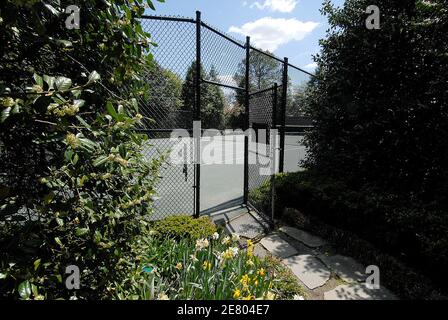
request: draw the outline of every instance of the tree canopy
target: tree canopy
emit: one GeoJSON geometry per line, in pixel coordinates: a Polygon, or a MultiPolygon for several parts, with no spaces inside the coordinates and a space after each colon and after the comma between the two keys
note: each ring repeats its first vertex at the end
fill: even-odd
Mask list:
{"type": "MultiPolygon", "coordinates": [[[[201,114],[202,128],[217,129],[223,129],[224,123],[224,116],[225,98],[221,88],[219,86],[207,84],[201,84],[201,114]]],[[[196,62],[194,61],[188,69],[182,89],[182,99],[184,104],[183,106],[184,110],[194,110],[195,102],[195,91],[194,82],[196,71],[196,62]]],[[[208,75],[201,64],[200,71],[201,69],[201,78],[215,82],[219,82],[218,75],[214,67],[212,67],[208,75]]]]}
{"type": "MultiPolygon", "coordinates": [[[[307,167],[318,176],[317,181],[334,192],[328,195],[329,203],[340,199],[336,192],[343,190],[343,197],[349,200],[335,210],[331,218],[344,228],[351,228],[378,244],[411,262],[432,277],[448,268],[447,212],[448,196],[448,116],[447,110],[448,74],[448,9],[445,1],[401,1],[379,0],[374,2],[380,9],[380,30],[368,29],[366,8],[373,3],[367,0],[347,0],[339,9],[326,0],[322,12],[327,15],[330,26],[326,38],[321,41],[321,51],[316,57],[319,80],[310,81],[305,97],[307,113],[313,118],[315,126],[307,138],[309,153],[307,167]],[[357,213],[350,216],[336,210],[357,213]]],[[[437,278],[438,284],[447,286],[447,282],[437,278]]]]}

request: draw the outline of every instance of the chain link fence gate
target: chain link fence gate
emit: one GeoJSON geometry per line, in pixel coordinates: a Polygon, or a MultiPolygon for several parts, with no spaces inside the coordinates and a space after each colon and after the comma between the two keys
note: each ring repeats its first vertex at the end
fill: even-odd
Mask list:
{"type": "MultiPolygon", "coordinates": [[[[151,41],[157,44],[151,51],[155,66],[146,72],[145,79],[150,86],[149,103],[140,100],[140,111],[145,117],[142,130],[151,138],[145,151],[148,158],[158,157],[162,154],[181,154],[184,160],[181,164],[168,160],[161,170],[161,181],[158,186],[157,197],[154,203],[154,219],[160,219],[170,215],[186,214],[190,215],[211,214],[221,206],[213,206],[221,201],[219,193],[227,193],[225,179],[210,179],[210,167],[201,164],[201,156],[208,146],[208,140],[200,135],[220,136],[223,142],[238,137],[243,139],[240,145],[242,154],[241,173],[231,172],[236,179],[231,178],[235,195],[241,193],[241,199],[237,198],[238,203],[246,204],[272,220],[274,216],[274,198],[275,187],[272,173],[283,172],[285,159],[286,111],[288,107],[292,88],[288,74],[288,66],[300,72],[312,75],[288,63],[287,59],[282,60],[266,52],[251,46],[249,36],[244,43],[233,38],[201,21],[201,15],[198,11],[196,18],[146,16],[142,18],[142,28],[151,35],[151,41]],[[269,203],[259,203],[255,192],[260,188],[269,187],[269,203]],[[182,138],[170,139],[174,129],[183,129],[182,138]],[[192,124],[194,120],[201,121],[202,130],[192,124]],[[251,128],[257,132],[243,135],[243,131],[251,128]],[[268,139],[265,143],[258,143],[263,135],[268,139]],[[226,131],[239,129],[239,133],[232,132],[229,136],[226,131]]],[[[238,151],[231,155],[233,161],[238,161],[238,151]]],[[[223,155],[223,160],[227,161],[227,155],[223,155]]],[[[217,170],[227,170],[220,166],[217,170]]]]}
{"type": "Polygon", "coordinates": [[[184,129],[188,135],[192,133],[195,110],[195,80],[192,74],[188,75],[189,69],[196,58],[196,27],[192,19],[161,17],[149,17],[141,20],[143,30],[151,35],[151,41],[157,44],[151,51],[154,62],[154,68],[146,71],[145,81],[149,84],[149,104],[140,103],[140,112],[146,118],[143,122],[145,131],[150,138],[145,154],[149,159],[169,154],[176,148],[176,143],[181,143],[180,152],[186,163],[173,163],[169,157],[160,172],[161,180],[158,185],[157,196],[154,202],[154,219],[161,219],[168,216],[182,214],[193,215],[195,211],[195,165],[192,161],[195,155],[196,143],[192,138],[180,138],[176,141],[170,138],[174,129],[184,129]]]}
{"type": "Polygon", "coordinates": [[[275,196],[275,181],[274,176],[277,172],[279,137],[277,127],[278,92],[279,88],[275,83],[273,87],[249,94],[249,125],[250,129],[248,175],[248,205],[254,209],[272,224],[274,220],[275,196]],[[262,190],[264,195],[261,197],[260,190],[262,190]]]}

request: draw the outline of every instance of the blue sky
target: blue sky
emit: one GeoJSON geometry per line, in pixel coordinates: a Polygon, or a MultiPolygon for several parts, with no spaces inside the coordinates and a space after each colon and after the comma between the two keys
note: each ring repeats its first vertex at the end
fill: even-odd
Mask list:
{"type": "MultiPolygon", "coordinates": [[[[194,17],[196,9],[202,12],[203,20],[238,39],[244,39],[244,35],[250,35],[255,46],[272,51],[279,57],[288,57],[291,63],[313,72],[312,55],[319,51],[318,41],[325,36],[325,32],[328,26],[326,18],[320,14],[321,0],[166,0],[166,3],[156,3],[156,14],[163,15],[178,15],[186,17],[194,17]]],[[[333,0],[334,4],[341,5],[345,0],[333,0]]]]}

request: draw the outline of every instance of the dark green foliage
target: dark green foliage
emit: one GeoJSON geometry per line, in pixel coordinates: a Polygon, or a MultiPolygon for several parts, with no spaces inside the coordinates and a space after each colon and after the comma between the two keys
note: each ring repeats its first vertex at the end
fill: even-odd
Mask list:
{"type": "MultiPolygon", "coordinates": [[[[321,52],[316,57],[320,81],[312,80],[303,96],[306,111],[314,120],[315,128],[308,136],[309,157],[306,164],[311,173],[279,177],[279,184],[288,196],[276,202],[303,209],[308,213],[322,217],[326,222],[352,231],[431,276],[445,272],[448,268],[448,115],[447,111],[448,73],[448,9],[445,1],[435,0],[429,1],[347,0],[341,8],[334,8],[329,1],[325,1],[323,11],[328,17],[330,25],[327,36],[321,43],[321,52]],[[364,10],[373,3],[381,9],[381,30],[368,30],[365,25],[367,15],[364,10]]],[[[438,283],[447,289],[448,282],[439,278],[438,283]]]]}
{"type": "Polygon", "coordinates": [[[243,129],[244,127],[244,106],[241,106],[237,104],[237,103],[232,106],[224,110],[225,127],[227,128],[236,129],[243,129]]]}
{"type": "Polygon", "coordinates": [[[159,221],[155,222],[152,228],[157,232],[163,237],[171,237],[176,239],[189,238],[194,239],[207,238],[212,236],[217,230],[215,224],[207,217],[193,218],[192,216],[182,215],[178,215],[176,216],[172,216],[159,221]]]}
{"type": "Polygon", "coordinates": [[[183,104],[181,99],[182,89],[182,81],[176,74],[169,70],[163,68],[155,61],[152,66],[148,67],[143,77],[143,79],[148,86],[148,93],[151,99],[141,110],[142,114],[152,119],[144,119],[145,127],[154,127],[153,121],[159,118],[163,120],[162,123],[158,123],[156,124],[163,127],[161,128],[175,128],[183,126],[182,122],[184,119],[179,111],[181,110],[183,104]]]}
{"type": "Polygon", "coordinates": [[[127,269],[123,261],[132,261],[131,248],[134,239],[152,211],[152,201],[160,160],[147,161],[142,154],[142,148],[148,138],[134,131],[143,117],[138,112],[137,100],[145,101],[148,91],[139,76],[151,63],[149,35],[143,31],[137,18],[144,12],[142,1],[35,1],[1,1],[0,8],[0,105],[1,113],[0,130],[0,295],[7,298],[38,299],[68,298],[72,296],[95,299],[110,297],[114,284],[127,277],[127,269]],[[65,268],[70,265],[78,265],[81,275],[81,289],[75,292],[67,290],[65,283],[65,268]],[[82,8],[80,29],[66,29],[64,8],[74,4],[82,8]]]}
{"type": "MultiPolygon", "coordinates": [[[[201,116],[202,128],[207,129],[223,129],[224,123],[224,115],[225,99],[221,88],[215,85],[201,84],[201,116]]],[[[193,62],[188,70],[182,89],[182,97],[184,104],[184,110],[193,111],[195,106],[195,89],[194,82],[196,71],[196,62],[193,62]]],[[[209,80],[214,82],[218,82],[216,71],[213,67],[208,75],[201,65],[201,78],[209,80]]]]}
{"type": "MultiPolygon", "coordinates": [[[[251,93],[260,90],[270,88],[276,83],[280,85],[282,82],[282,65],[277,61],[263,54],[253,50],[250,55],[249,77],[250,81],[249,85],[251,93]]],[[[239,65],[238,70],[234,76],[235,81],[239,87],[244,88],[245,86],[245,81],[246,59],[243,59],[239,65]]],[[[236,99],[239,105],[244,105],[244,91],[239,91],[236,95],[236,99]]],[[[268,51],[265,52],[268,54],[273,54],[268,51]]]]}
{"type": "Polygon", "coordinates": [[[341,178],[356,188],[369,184],[387,191],[416,196],[427,202],[435,201],[444,206],[447,204],[448,166],[448,115],[446,111],[448,86],[448,37],[446,31],[448,27],[448,11],[445,1],[398,1],[380,0],[376,1],[350,0],[340,9],[334,8],[326,1],[323,11],[328,17],[331,27],[326,38],[321,41],[322,49],[316,60],[319,65],[319,76],[323,81],[312,81],[308,96],[308,112],[315,121],[315,129],[308,139],[311,154],[309,165],[324,174],[341,178]],[[365,9],[374,3],[381,10],[381,30],[368,30],[365,26],[365,9]]]}
{"type": "MultiPolygon", "coordinates": [[[[275,181],[276,191],[275,206],[276,218],[281,218],[285,208],[294,208],[299,210],[309,217],[315,217],[329,225],[348,231],[359,237],[368,241],[378,248],[426,275],[442,288],[447,289],[447,282],[439,277],[448,267],[448,221],[446,215],[437,208],[420,202],[410,201],[408,197],[389,194],[367,187],[358,190],[354,190],[338,179],[330,179],[309,171],[305,172],[276,175],[275,181]]],[[[270,188],[268,183],[250,193],[251,199],[268,208],[270,193],[270,188]]]]}

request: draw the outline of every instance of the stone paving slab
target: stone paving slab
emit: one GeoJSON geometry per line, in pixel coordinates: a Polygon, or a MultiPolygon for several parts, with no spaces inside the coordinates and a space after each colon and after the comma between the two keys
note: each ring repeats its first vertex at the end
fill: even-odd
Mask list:
{"type": "Polygon", "coordinates": [[[291,245],[286,241],[281,238],[278,234],[272,234],[268,236],[263,238],[260,242],[260,244],[264,247],[273,255],[282,258],[286,258],[294,255],[298,253],[298,251],[291,245]]]}
{"type": "Polygon", "coordinates": [[[366,269],[365,267],[352,258],[340,255],[336,255],[330,256],[321,255],[317,257],[322,260],[327,266],[343,280],[346,282],[364,282],[367,277],[365,273],[366,269]]]}
{"type": "Polygon", "coordinates": [[[265,248],[258,243],[254,245],[254,255],[260,258],[265,258],[267,256],[267,252],[265,248]]]}
{"type": "Polygon", "coordinates": [[[226,229],[231,233],[235,233],[241,236],[246,238],[253,239],[263,234],[265,230],[263,226],[251,215],[249,213],[235,219],[231,221],[226,225],[226,229]]]}
{"type": "Polygon", "coordinates": [[[324,300],[397,300],[397,297],[393,295],[390,291],[385,288],[381,287],[380,289],[368,289],[366,284],[350,284],[346,285],[341,285],[332,290],[324,293],[324,300]]]}
{"type": "Polygon", "coordinates": [[[316,247],[320,247],[326,244],[326,242],[322,239],[316,236],[310,234],[302,230],[295,228],[286,226],[282,226],[279,230],[284,233],[293,238],[303,243],[309,247],[316,248],[316,247]]]}
{"type": "Polygon", "coordinates": [[[315,257],[311,255],[297,255],[283,260],[283,263],[289,267],[292,271],[308,288],[312,290],[319,287],[323,286],[330,279],[331,273],[324,264],[315,257]]]}

